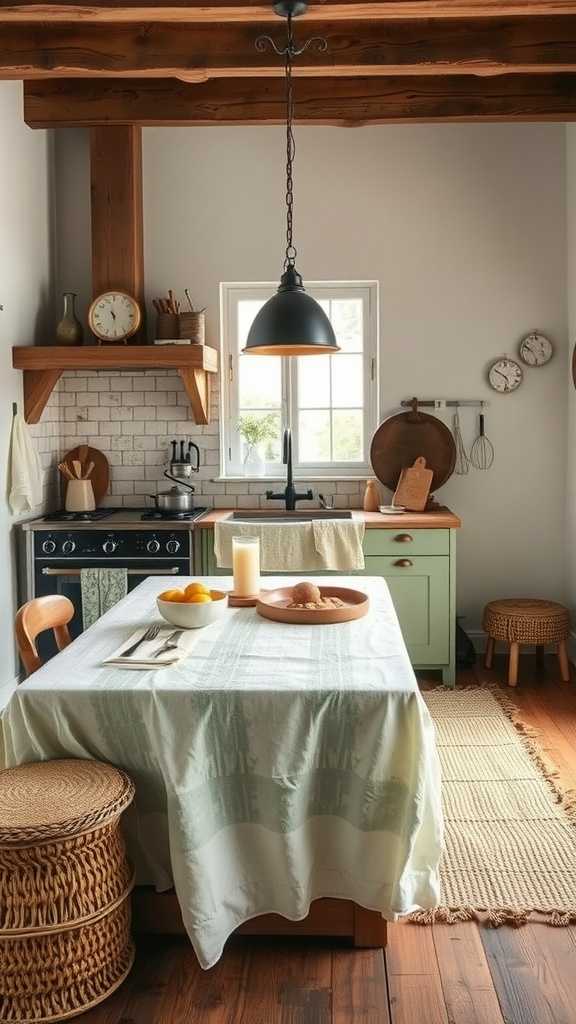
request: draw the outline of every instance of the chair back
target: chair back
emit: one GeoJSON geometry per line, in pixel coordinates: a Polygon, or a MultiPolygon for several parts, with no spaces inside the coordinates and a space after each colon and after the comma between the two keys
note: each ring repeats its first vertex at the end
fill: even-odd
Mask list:
{"type": "Polygon", "coordinates": [[[28,675],[37,670],[43,663],[37,651],[36,640],[38,635],[48,629],[52,629],[59,650],[63,650],[71,641],[68,624],[74,615],[74,606],[68,598],[62,595],[48,595],[29,601],[18,610],[15,622],[15,631],[17,644],[20,656],[28,675]]]}

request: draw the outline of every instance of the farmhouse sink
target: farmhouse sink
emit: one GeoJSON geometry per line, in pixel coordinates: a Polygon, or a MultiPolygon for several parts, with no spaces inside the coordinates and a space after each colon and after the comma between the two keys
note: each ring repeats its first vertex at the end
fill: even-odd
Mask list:
{"type": "Polygon", "coordinates": [[[286,523],[293,522],[298,523],[319,520],[350,520],[354,514],[349,510],[326,510],[286,511],[282,509],[277,510],[248,512],[237,511],[232,513],[231,519],[238,522],[251,523],[262,523],[279,522],[286,523]]]}

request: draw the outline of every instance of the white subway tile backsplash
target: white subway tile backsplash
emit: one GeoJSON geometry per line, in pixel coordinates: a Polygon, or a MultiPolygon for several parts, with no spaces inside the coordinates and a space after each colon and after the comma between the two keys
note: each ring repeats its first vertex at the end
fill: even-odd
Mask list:
{"type": "MultiPolygon", "coordinates": [[[[211,383],[211,419],[209,424],[197,425],[193,420],[188,396],[176,371],[160,372],[149,370],[126,373],[119,371],[69,371],[64,374],[45,411],[41,423],[32,427],[43,462],[45,499],[59,501],[55,496],[56,473],[55,464],[67,450],[79,444],[92,443],[106,452],[111,466],[111,488],[105,504],[138,506],[146,504],[144,497],[165,483],[163,475],[171,456],[170,440],[193,440],[200,448],[200,471],[193,478],[198,504],[244,508],[281,506],[281,502],[269,502],[265,496],[266,489],[282,490],[281,481],[214,481],[220,466],[219,417],[219,396],[217,380],[211,383]]],[[[298,489],[312,488],[334,498],[338,507],[360,506],[364,481],[298,481],[298,489]]]]}

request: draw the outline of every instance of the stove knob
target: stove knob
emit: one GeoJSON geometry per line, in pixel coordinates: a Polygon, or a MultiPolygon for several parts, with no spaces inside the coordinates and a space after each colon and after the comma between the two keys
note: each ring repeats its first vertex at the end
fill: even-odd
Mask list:
{"type": "Polygon", "coordinates": [[[55,552],[56,548],[56,542],[53,540],[47,540],[42,543],[42,552],[46,554],[51,554],[55,552]]]}
{"type": "Polygon", "coordinates": [[[64,554],[72,554],[77,546],[74,541],[70,539],[64,541],[62,546],[62,550],[64,554]]]}
{"type": "Polygon", "coordinates": [[[109,554],[113,554],[116,550],[117,546],[117,542],[113,540],[105,540],[102,546],[104,553],[109,554]]]}
{"type": "Polygon", "coordinates": [[[166,547],[167,553],[174,554],[178,552],[181,546],[179,541],[175,539],[172,539],[167,541],[166,547]]]}
{"type": "Polygon", "coordinates": [[[156,539],[152,539],[147,542],[146,547],[147,552],[151,554],[156,554],[160,549],[160,542],[156,539]]]}

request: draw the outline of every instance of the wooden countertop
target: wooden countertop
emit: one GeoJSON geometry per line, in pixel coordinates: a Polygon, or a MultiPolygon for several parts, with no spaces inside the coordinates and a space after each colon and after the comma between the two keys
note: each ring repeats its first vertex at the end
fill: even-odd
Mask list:
{"type": "MultiPolygon", "coordinates": [[[[434,511],[419,513],[409,512],[399,515],[385,515],[381,513],[364,512],[363,510],[353,510],[353,518],[363,520],[367,529],[401,529],[405,528],[442,529],[458,528],[462,525],[460,518],[446,508],[440,508],[434,511]]],[[[226,521],[232,514],[233,510],[227,509],[215,509],[208,512],[193,523],[194,529],[203,528],[212,528],[216,522],[226,521]]],[[[250,509],[236,511],[250,513],[260,511],[265,514],[265,510],[250,509]]]]}

